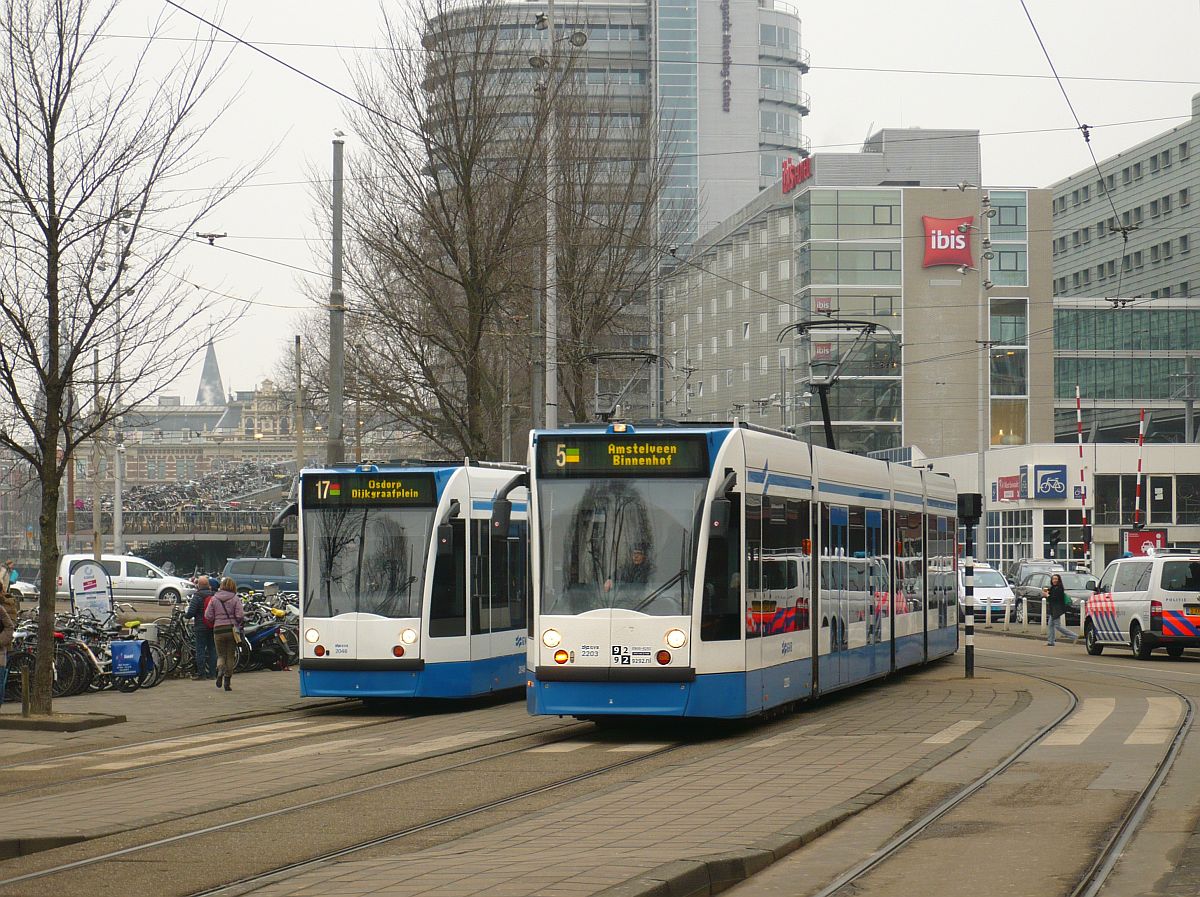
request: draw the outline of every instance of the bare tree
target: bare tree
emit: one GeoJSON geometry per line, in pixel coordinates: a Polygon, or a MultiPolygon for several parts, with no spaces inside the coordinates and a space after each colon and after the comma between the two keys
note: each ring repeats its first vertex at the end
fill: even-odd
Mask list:
{"type": "Polygon", "coordinates": [[[562,160],[557,216],[560,239],[556,263],[561,334],[559,345],[560,388],[568,410],[575,420],[588,420],[594,390],[590,356],[598,350],[647,350],[652,317],[651,295],[656,272],[679,237],[686,218],[677,214],[659,215],[672,158],[659,144],[670,145],[670,128],[656,118],[649,100],[639,95],[634,84],[589,85],[583,77],[568,77],[555,105],[559,135],[558,158],[562,160]]]}
{"type": "MultiPolygon", "coordinates": [[[[198,303],[167,267],[204,215],[250,173],[248,169],[196,193],[175,191],[184,180],[204,177],[197,148],[221,107],[210,95],[221,65],[209,40],[170,45],[170,60],[154,55],[161,19],[138,53],[108,53],[104,37],[118,0],[4,0],[0,84],[0,202],[5,206],[5,234],[0,267],[0,444],[28,462],[40,480],[39,542],[41,550],[39,644],[51,646],[58,560],[57,516],[62,478],[80,445],[104,431],[122,411],[140,404],[180,374],[197,342],[198,303]]],[[[35,712],[50,712],[53,651],[38,653],[32,692],[35,712]]]]}
{"type": "Polygon", "coordinates": [[[347,362],[379,404],[450,455],[496,456],[504,385],[496,374],[520,333],[529,331],[528,310],[540,231],[533,227],[545,172],[538,154],[529,152],[545,128],[545,108],[534,100],[532,72],[513,44],[499,30],[503,4],[489,0],[468,6],[444,0],[424,0],[402,18],[385,10],[385,43],[395,49],[357,70],[356,92],[371,111],[352,109],[353,123],[361,144],[349,157],[353,172],[347,196],[347,270],[356,358],[347,362]],[[407,51],[419,38],[424,53],[407,51]]]}

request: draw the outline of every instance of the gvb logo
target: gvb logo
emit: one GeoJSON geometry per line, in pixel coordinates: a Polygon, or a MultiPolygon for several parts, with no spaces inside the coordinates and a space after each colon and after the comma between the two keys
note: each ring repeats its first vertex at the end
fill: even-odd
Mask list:
{"type": "Polygon", "coordinates": [[[972,258],[970,244],[971,226],[974,220],[972,216],[947,219],[923,216],[922,220],[925,234],[925,247],[923,267],[972,265],[972,258]]]}

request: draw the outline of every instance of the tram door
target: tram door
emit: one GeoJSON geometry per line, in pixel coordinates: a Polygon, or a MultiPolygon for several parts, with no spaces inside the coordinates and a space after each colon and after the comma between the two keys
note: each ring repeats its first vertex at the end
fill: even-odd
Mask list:
{"type": "Polygon", "coordinates": [[[742,615],[745,639],[746,657],[745,699],[747,713],[762,708],[763,682],[763,653],[760,621],[763,613],[761,591],[763,575],[763,531],[768,499],[764,494],[753,495],[748,492],[745,497],[746,515],[746,558],[745,607],[742,615]]]}
{"type": "Polygon", "coordinates": [[[827,506],[823,509],[824,525],[823,556],[821,560],[821,612],[822,626],[828,626],[829,655],[821,665],[821,686],[825,691],[847,681],[850,675],[848,655],[848,629],[851,613],[849,588],[850,576],[848,556],[849,546],[849,509],[844,506],[827,506]]]}

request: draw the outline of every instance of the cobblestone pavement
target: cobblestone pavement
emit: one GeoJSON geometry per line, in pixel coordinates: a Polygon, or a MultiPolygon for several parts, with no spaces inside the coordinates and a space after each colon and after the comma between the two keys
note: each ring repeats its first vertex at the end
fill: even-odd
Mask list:
{"type": "Polygon", "coordinates": [[[311,895],[489,895],[493,897],[592,895],[639,877],[660,875],[664,864],[716,854],[742,854],[807,834],[824,823],[871,804],[970,743],[972,739],[1034,704],[1061,703],[1061,697],[1034,681],[1002,673],[990,673],[987,679],[964,680],[959,665],[943,664],[818,705],[741,739],[735,746],[699,760],[668,768],[639,781],[596,794],[558,810],[499,825],[427,850],[373,859],[330,863],[253,891],[256,897],[307,897],[311,895]]]}

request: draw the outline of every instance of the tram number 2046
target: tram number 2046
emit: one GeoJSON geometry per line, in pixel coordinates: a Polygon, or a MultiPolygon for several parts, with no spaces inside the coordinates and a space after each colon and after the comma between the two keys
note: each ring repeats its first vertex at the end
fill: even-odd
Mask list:
{"type": "Polygon", "coordinates": [[[650,664],[652,651],[649,646],[632,646],[612,645],[612,663],[619,665],[631,665],[650,664]]]}

